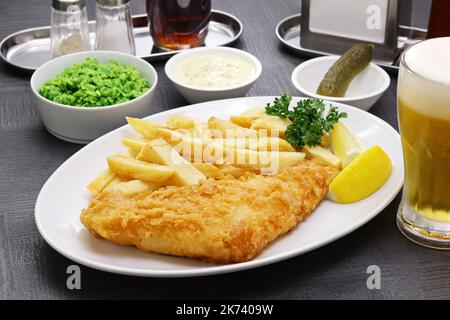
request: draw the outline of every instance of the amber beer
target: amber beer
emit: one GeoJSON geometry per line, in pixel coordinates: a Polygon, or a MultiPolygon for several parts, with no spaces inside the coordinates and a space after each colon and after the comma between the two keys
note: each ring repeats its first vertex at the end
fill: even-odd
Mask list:
{"type": "Polygon", "coordinates": [[[154,42],[157,47],[164,50],[173,50],[186,49],[196,47],[203,45],[207,34],[211,10],[211,0],[147,0],[148,19],[150,28],[150,32],[154,42]]]}
{"type": "Polygon", "coordinates": [[[405,166],[405,181],[402,204],[399,209],[398,220],[400,229],[409,237],[415,241],[427,246],[450,250],[450,37],[427,40],[413,46],[406,51],[402,58],[398,82],[398,114],[405,166]]]}

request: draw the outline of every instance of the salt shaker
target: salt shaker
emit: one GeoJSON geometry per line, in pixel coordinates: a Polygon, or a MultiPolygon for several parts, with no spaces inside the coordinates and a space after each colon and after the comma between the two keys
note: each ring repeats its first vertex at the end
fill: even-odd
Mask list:
{"type": "Polygon", "coordinates": [[[67,54],[80,51],[90,50],[91,48],[88,27],[88,20],[85,0],[52,0],[51,25],[51,49],[52,57],[56,57],[67,54]]]}
{"type": "Polygon", "coordinates": [[[96,0],[96,37],[95,46],[96,50],[108,50],[119,51],[135,55],[135,45],[133,31],[130,5],[128,0],[96,0]]]}

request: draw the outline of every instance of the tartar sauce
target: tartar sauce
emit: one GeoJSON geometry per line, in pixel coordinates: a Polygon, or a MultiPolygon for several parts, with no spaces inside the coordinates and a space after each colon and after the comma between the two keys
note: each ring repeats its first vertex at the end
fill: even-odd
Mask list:
{"type": "Polygon", "coordinates": [[[174,72],[174,78],[180,82],[193,87],[204,88],[209,88],[213,89],[231,87],[241,84],[249,80],[254,75],[255,71],[254,67],[244,59],[232,54],[228,54],[210,53],[188,58],[180,63],[174,72]]]}

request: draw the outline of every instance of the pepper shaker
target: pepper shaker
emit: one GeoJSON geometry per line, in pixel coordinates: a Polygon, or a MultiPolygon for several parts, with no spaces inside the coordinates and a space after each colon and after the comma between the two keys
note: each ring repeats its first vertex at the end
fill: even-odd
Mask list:
{"type": "Polygon", "coordinates": [[[85,0],[52,0],[51,23],[51,49],[52,57],[56,57],[75,52],[89,50],[91,49],[88,27],[88,20],[85,0]]]}
{"type": "Polygon", "coordinates": [[[96,50],[108,50],[119,51],[135,55],[135,46],[130,5],[128,0],[96,0],[96,37],[95,46],[96,50]]]}

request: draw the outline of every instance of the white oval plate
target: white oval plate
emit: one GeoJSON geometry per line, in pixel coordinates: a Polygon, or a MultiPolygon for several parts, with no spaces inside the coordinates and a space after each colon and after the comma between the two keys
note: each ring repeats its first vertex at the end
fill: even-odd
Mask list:
{"type": "MultiPolygon", "coordinates": [[[[255,258],[248,262],[224,265],[216,265],[192,259],[143,252],[133,247],[122,246],[94,238],[81,224],[79,218],[81,210],[87,206],[91,196],[85,186],[106,167],[106,157],[125,150],[121,143],[121,138],[136,135],[129,126],[123,126],[103,136],[86,146],[71,157],[55,171],[42,188],[36,202],[35,217],[38,229],[45,240],[57,251],[75,262],[100,270],[129,275],[156,277],[183,277],[208,275],[231,272],[258,267],[293,257],[320,247],[345,235],[361,226],[373,218],[390,203],[399,191],[403,183],[403,160],[399,134],[387,123],[371,114],[343,104],[332,103],[340,109],[348,113],[348,118],[343,120],[352,130],[356,132],[366,147],[379,145],[389,154],[393,164],[393,172],[386,184],[373,195],[355,204],[343,205],[324,200],[311,216],[293,230],[268,246],[255,258]]],[[[171,115],[181,113],[205,121],[212,115],[224,119],[242,112],[250,107],[261,106],[272,101],[274,97],[249,97],[201,103],[171,110],[150,116],[146,119],[162,123],[171,115]]]]}

